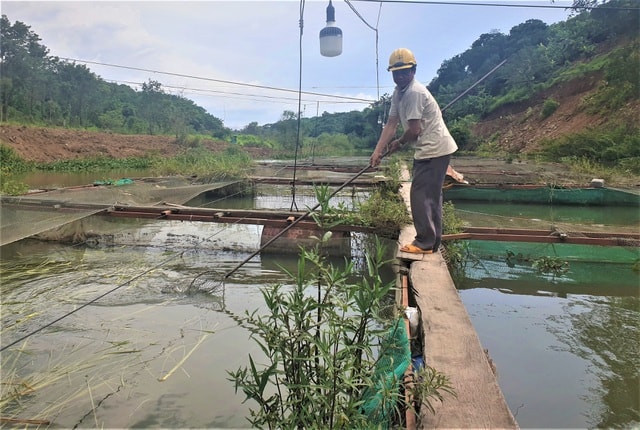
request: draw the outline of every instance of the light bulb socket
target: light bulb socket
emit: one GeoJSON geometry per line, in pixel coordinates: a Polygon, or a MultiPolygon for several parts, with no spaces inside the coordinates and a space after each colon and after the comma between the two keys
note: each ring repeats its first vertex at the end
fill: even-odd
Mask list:
{"type": "Polygon", "coordinates": [[[321,30],[319,35],[321,55],[328,57],[332,57],[340,55],[342,51],[342,30],[338,27],[335,26],[335,10],[330,0],[326,10],[327,22],[327,26],[321,30]]]}

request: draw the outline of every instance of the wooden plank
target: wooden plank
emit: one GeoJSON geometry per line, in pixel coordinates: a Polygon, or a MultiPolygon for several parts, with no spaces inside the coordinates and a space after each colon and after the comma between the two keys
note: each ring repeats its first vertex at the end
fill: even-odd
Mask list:
{"type": "Polygon", "coordinates": [[[425,413],[421,415],[421,425],[423,429],[443,428],[486,428],[517,429],[518,425],[509,409],[474,328],[449,273],[445,262],[440,253],[423,256],[422,260],[411,263],[410,277],[417,303],[422,315],[425,363],[448,376],[458,397],[446,395],[443,402],[433,401],[435,414],[425,413]]]}
{"type": "MultiPolygon", "coordinates": [[[[295,179],[295,185],[302,185],[311,186],[318,185],[341,185],[346,180],[343,178],[331,178],[326,176],[321,178],[303,179],[295,179]]],[[[263,177],[252,177],[251,179],[257,184],[284,185],[293,185],[294,183],[293,178],[263,177]]],[[[357,179],[352,181],[350,185],[361,187],[371,187],[381,182],[385,182],[386,180],[357,179]]]]}
{"type": "MultiPolygon", "coordinates": [[[[517,429],[518,426],[506,402],[475,330],[448,271],[446,263],[440,253],[421,255],[398,252],[398,258],[409,261],[409,273],[412,290],[421,314],[423,330],[423,352],[425,364],[448,376],[458,397],[446,395],[443,402],[431,401],[436,411],[433,415],[423,406],[418,420],[421,429],[446,428],[488,428],[517,429]]],[[[413,225],[409,225],[401,230],[399,240],[400,245],[412,242],[416,233],[413,225]]],[[[409,208],[409,184],[403,184],[400,191],[409,208]]],[[[408,172],[404,171],[404,177],[408,178],[408,172]]]]}
{"type": "Polygon", "coordinates": [[[464,233],[492,234],[521,235],[548,236],[558,237],[563,235],[575,237],[605,238],[620,237],[636,239],[640,239],[640,233],[622,233],[613,231],[601,232],[565,232],[553,230],[529,229],[513,229],[503,228],[481,227],[468,227],[464,228],[464,233]]]}
{"type": "MultiPolygon", "coordinates": [[[[211,213],[203,213],[200,211],[185,211],[186,213],[176,213],[158,208],[153,208],[147,211],[138,208],[138,210],[108,210],[102,214],[114,217],[164,220],[171,221],[169,220],[200,222],[205,222],[260,225],[285,229],[292,221],[290,216],[276,218],[271,214],[272,217],[261,217],[261,211],[256,211],[244,217],[233,216],[229,216],[222,212],[211,211],[211,213]]],[[[333,231],[364,232],[370,233],[378,230],[372,227],[351,225],[344,224],[342,225],[337,225],[327,229],[333,231]]],[[[304,220],[297,222],[297,228],[309,230],[318,230],[318,225],[309,218],[309,221],[304,220]]],[[[295,220],[304,214],[297,214],[294,218],[295,220]]]]}
{"type": "Polygon", "coordinates": [[[554,243],[575,244],[601,246],[628,246],[628,240],[615,238],[601,238],[579,237],[568,237],[546,236],[524,235],[500,234],[472,234],[469,239],[478,240],[494,241],[515,242],[546,243],[554,243]]]}

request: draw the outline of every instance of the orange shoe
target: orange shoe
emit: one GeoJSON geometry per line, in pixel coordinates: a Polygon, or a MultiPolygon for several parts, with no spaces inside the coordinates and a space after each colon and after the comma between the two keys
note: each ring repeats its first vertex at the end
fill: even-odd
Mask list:
{"type": "Polygon", "coordinates": [[[423,249],[416,246],[412,244],[408,244],[401,247],[399,251],[408,253],[417,254],[432,254],[434,250],[428,249],[423,249]]]}

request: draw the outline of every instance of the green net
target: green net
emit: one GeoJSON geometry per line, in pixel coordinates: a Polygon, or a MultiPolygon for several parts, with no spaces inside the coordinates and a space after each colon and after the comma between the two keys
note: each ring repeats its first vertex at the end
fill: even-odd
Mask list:
{"type": "Polygon", "coordinates": [[[400,386],[404,374],[411,362],[411,355],[408,337],[403,318],[398,318],[381,342],[380,357],[376,364],[372,379],[375,383],[363,392],[363,412],[372,424],[378,427],[386,427],[390,422],[397,404],[400,386]]]}
{"type": "Polygon", "coordinates": [[[125,178],[115,181],[96,181],[93,185],[65,188],[32,193],[21,196],[0,196],[0,246],[37,235],[45,236],[51,240],[61,240],[66,230],[81,236],[83,232],[77,230],[82,227],[76,222],[106,210],[111,205],[135,206],[181,205],[204,193],[234,186],[237,181],[228,181],[202,184],[194,183],[191,178],[176,177],[144,178],[133,180],[125,178]]]}

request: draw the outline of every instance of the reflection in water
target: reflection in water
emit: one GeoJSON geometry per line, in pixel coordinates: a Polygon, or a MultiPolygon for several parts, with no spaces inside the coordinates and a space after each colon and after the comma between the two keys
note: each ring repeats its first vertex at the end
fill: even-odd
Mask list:
{"type": "MultiPolygon", "coordinates": [[[[637,207],[629,206],[608,207],[604,206],[585,206],[559,205],[555,206],[535,204],[521,204],[509,203],[501,204],[477,202],[459,201],[455,203],[457,214],[463,218],[478,221],[484,217],[491,217],[497,225],[504,228],[518,220],[541,221],[556,224],[568,223],[573,226],[610,226],[615,232],[621,227],[630,226],[634,227],[640,224],[640,212],[637,207]]],[[[473,222],[472,225],[479,226],[478,222],[473,222]]],[[[582,228],[576,227],[579,232],[582,228]]]]}
{"type": "MultiPolygon", "coordinates": [[[[226,371],[247,364],[248,353],[259,358],[260,348],[250,340],[248,332],[237,324],[231,316],[264,309],[260,287],[277,282],[286,287],[293,282],[282,270],[296,271],[297,255],[258,255],[222,283],[216,283],[246,258],[259,242],[257,229],[214,226],[162,221],[131,225],[126,222],[114,227],[114,238],[128,243],[115,246],[72,246],[28,240],[17,242],[1,248],[2,348],[55,320],[53,325],[2,351],[1,360],[0,408],[4,417],[24,417],[54,420],[56,426],[63,428],[95,426],[108,428],[155,427],[248,428],[249,404],[242,404],[243,396],[236,393],[226,371]],[[218,286],[211,291],[184,290],[199,275],[218,286]],[[98,297],[96,301],[63,319],[57,320],[98,297]],[[188,246],[194,241],[203,244],[202,238],[212,239],[200,247],[188,246]],[[243,251],[233,250],[237,242],[244,242],[243,251]]],[[[370,239],[365,235],[354,235],[351,258],[358,270],[366,270],[362,252],[370,239]]],[[[390,267],[383,276],[385,280],[395,279],[390,267]]],[[[335,265],[345,264],[344,258],[331,259],[335,265]]]]}
{"type": "Polygon", "coordinates": [[[484,261],[467,270],[467,278],[458,281],[461,296],[482,342],[496,364],[502,390],[521,427],[631,428],[640,424],[640,295],[637,271],[633,273],[614,265],[590,265],[590,271],[608,274],[608,282],[601,281],[607,276],[601,276],[592,284],[587,282],[575,283],[568,279],[551,279],[543,277],[528,265],[507,266],[505,262],[484,261]]]}
{"type": "Polygon", "coordinates": [[[563,307],[565,315],[550,318],[556,322],[560,318],[569,320],[572,329],[568,330],[561,325],[551,325],[550,329],[562,343],[564,349],[590,362],[589,370],[600,380],[600,386],[594,387],[584,395],[586,404],[600,405],[599,409],[588,411],[588,426],[594,428],[630,428],[640,425],[640,314],[638,296],[634,297],[587,297],[568,303],[563,307]]]}

